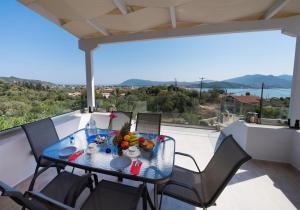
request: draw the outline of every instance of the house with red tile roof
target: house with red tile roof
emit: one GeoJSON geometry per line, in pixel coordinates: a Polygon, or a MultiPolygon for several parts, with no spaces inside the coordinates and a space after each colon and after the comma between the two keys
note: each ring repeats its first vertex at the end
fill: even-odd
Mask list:
{"type": "Polygon", "coordinates": [[[230,112],[230,113],[239,114],[246,114],[246,112],[251,111],[255,111],[255,107],[259,105],[260,101],[260,97],[251,95],[241,96],[228,95],[224,101],[224,108],[230,112]]]}

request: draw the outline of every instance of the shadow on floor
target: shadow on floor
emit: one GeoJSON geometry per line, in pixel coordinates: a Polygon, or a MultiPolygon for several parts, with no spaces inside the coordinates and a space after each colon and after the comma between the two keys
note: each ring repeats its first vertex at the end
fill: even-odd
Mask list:
{"type": "MultiPolygon", "coordinates": [[[[272,162],[268,161],[254,160],[250,160],[242,166],[237,174],[233,178],[228,185],[232,185],[236,184],[263,176],[267,176],[273,183],[274,187],[281,191],[292,204],[298,209],[300,209],[300,198],[299,200],[300,192],[300,171],[299,171],[289,164],[272,162]]],[[[219,146],[226,136],[221,132],[214,146],[214,151],[216,151],[219,146]]]]}
{"type": "Polygon", "coordinates": [[[238,172],[230,182],[229,185],[233,185],[236,184],[263,176],[267,176],[273,183],[274,187],[281,191],[292,204],[298,209],[300,209],[300,201],[299,197],[300,193],[300,172],[292,166],[288,164],[257,160],[251,160],[242,166],[240,172],[238,172]]]}

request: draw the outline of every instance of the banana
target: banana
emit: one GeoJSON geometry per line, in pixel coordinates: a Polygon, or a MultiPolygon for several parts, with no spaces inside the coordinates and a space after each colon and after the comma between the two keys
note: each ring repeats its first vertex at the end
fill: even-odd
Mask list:
{"type": "Polygon", "coordinates": [[[130,137],[129,142],[137,141],[138,138],[136,137],[135,138],[131,138],[130,137]]]}
{"type": "Polygon", "coordinates": [[[131,146],[132,146],[138,143],[138,141],[133,141],[128,144],[131,146]]]}

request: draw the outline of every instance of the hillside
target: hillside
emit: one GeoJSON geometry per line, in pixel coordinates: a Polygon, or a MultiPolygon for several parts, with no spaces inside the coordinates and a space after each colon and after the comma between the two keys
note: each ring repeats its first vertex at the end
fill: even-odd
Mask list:
{"type": "Polygon", "coordinates": [[[19,82],[26,83],[37,84],[41,84],[45,86],[54,86],[55,84],[53,83],[39,80],[25,79],[15,77],[11,76],[12,77],[0,77],[0,81],[2,81],[8,83],[14,83],[19,82]]]}
{"type": "Polygon", "coordinates": [[[224,80],[224,82],[235,83],[247,85],[253,88],[260,88],[262,83],[264,82],[265,83],[265,87],[270,88],[290,88],[291,86],[291,76],[287,75],[276,76],[270,75],[263,75],[257,74],[255,75],[247,75],[230,79],[224,80]]]}
{"type": "MultiPolygon", "coordinates": [[[[292,75],[281,75],[277,76],[269,75],[263,75],[257,74],[255,75],[247,75],[233,78],[222,81],[208,81],[210,80],[203,81],[203,87],[206,88],[260,88],[262,83],[264,82],[266,88],[291,88],[292,75]]],[[[120,86],[134,86],[139,87],[146,86],[150,86],[169,85],[174,84],[174,81],[156,81],[136,79],[130,79],[121,83],[120,86]]],[[[177,85],[179,86],[193,88],[198,88],[200,83],[199,81],[191,82],[179,82],[178,80],[177,85]]]]}
{"type": "Polygon", "coordinates": [[[205,88],[233,88],[231,89],[240,88],[251,88],[250,86],[242,84],[234,83],[230,82],[220,81],[221,82],[216,82],[204,83],[203,86],[205,88]]]}
{"type": "MultiPolygon", "coordinates": [[[[150,86],[169,85],[171,85],[175,83],[175,81],[153,81],[149,80],[135,79],[130,79],[125,81],[118,85],[121,86],[133,86],[137,87],[150,86]]],[[[199,84],[199,82],[179,82],[178,80],[177,85],[180,86],[188,86],[194,84],[199,84]]]]}
{"type": "Polygon", "coordinates": [[[156,86],[165,84],[165,85],[170,83],[168,82],[163,82],[147,80],[137,79],[130,79],[125,81],[118,85],[123,86],[156,86]]]}
{"type": "Polygon", "coordinates": [[[292,76],[290,75],[281,75],[277,76],[278,78],[283,79],[288,81],[292,81],[292,76]]]}
{"type": "MultiPolygon", "coordinates": [[[[142,87],[153,86],[166,85],[170,85],[174,84],[174,81],[155,81],[147,80],[133,79],[129,79],[118,85],[123,86],[129,86],[142,87]]],[[[204,80],[203,83],[203,88],[251,88],[251,86],[229,82],[221,81],[204,80]]],[[[195,88],[199,88],[200,84],[199,80],[194,82],[177,82],[177,85],[182,87],[195,88]]]]}

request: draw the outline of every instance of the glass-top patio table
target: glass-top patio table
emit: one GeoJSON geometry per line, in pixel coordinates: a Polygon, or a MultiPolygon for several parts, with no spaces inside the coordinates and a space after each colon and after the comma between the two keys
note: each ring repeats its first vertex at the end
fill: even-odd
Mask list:
{"type": "MultiPolygon", "coordinates": [[[[141,181],[145,183],[150,183],[154,184],[154,205],[157,209],[157,184],[163,183],[167,181],[171,175],[174,166],[175,142],[173,138],[168,136],[165,136],[163,141],[156,141],[152,152],[148,152],[141,150],[141,154],[138,158],[138,160],[142,161],[142,166],[138,175],[131,174],[130,170],[131,164],[128,166],[120,170],[116,169],[111,166],[111,161],[116,157],[111,153],[107,153],[107,149],[113,150],[114,146],[112,143],[113,135],[109,140],[104,143],[98,144],[98,152],[91,154],[85,152],[88,147],[88,144],[93,142],[90,138],[86,129],[82,129],[62,139],[57,143],[51,145],[44,150],[42,156],[46,159],[56,162],[63,163],[67,165],[86,170],[116,176],[120,178],[125,178],[138,181],[141,181]],[[78,152],[79,150],[85,151],[77,159],[70,161],[66,158],[61,158],[59,154],[62,149],[69,146],[75,146],[78,152]]],[[[147,134],[137,133],[138,137],[143,137],[153,139],[157,139],[158,136],[153,134],[147,134]]],[[[107,135],[109,131],[106,129],[97,129],[96,135],[107,135]]],[[[131,158],[133,162],[137,158],[131,158]]]]}

